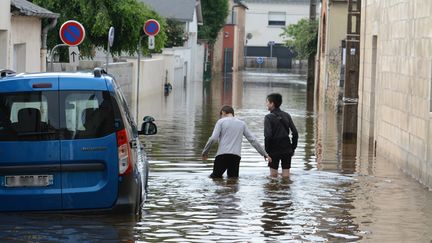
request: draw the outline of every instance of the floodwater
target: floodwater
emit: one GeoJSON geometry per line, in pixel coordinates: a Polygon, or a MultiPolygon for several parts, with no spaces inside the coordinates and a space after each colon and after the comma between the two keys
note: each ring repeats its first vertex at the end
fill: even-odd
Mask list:
{"type": "Polygon", "coordinates": [[[318,113],[307,111],[305,78],[301,72],[273,73],[246,72],[237,76],[216,78],[210,83],[194,83],[182,88],[174,88],[171,94],[146,98],[146,103],[140,106],[142,112],[155,117],[158,128],[158,135],[142,137],[151,163],[148,199],[139,218],[107,215],[27,214],[14,214],[0,215],[0,242],[432,242],[432,192],[382,158],[375,158],[362,146],[342,143],[340,132],[340,116],[331,111],[318,113]],[[268,112],[265,108],[265,97],[272,92],[280,92],[284,98],[282,108],[291,114],[299,132],[299,144],[293,159],[290,179],[270,178],[266,163],[247,141],[243,142],[239,179],[212,180],[208,177],[211,172],[216,146],[212,148],[208,161],[201,161],[201,151],[212,131],[222,105],[231,105],[235,108],[236,116],[245,121],[252,132],[263,145],[263,119],[268,112]]]}

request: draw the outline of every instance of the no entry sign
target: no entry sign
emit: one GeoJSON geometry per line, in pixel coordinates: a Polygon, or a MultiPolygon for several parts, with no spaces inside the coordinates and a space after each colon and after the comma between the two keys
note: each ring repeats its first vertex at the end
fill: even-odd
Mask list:
{"type": "Polygon", "coordinates": [[[80,44],[81,44],[85,37],[85,30],[81,23],[78,22],[74,20],[69,20],[62,24],[60,28],[59,34],[62,41],[64,43],[70,46],[76,46],[80,44]]]}
{"type": "Polygon", "coordinates": [[[157,20],[153,19],[149,19],[151,20],[147,20],[145,24],[143,29],[146,35],[150,36],[154,36],[158,34],[160,30],[160,26],[157,20]]]}

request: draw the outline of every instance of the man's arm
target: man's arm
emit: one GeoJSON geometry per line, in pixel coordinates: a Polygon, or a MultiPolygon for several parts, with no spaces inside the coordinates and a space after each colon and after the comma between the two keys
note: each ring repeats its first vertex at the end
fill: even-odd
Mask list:
{"type": "Polygon", "coordinates": [[[213,143],[217,142],[219,140],[221,129],[221,124],[220,120],[218,120],[214,127],[213,132],[211,136],[208,140],[202,152],[202,156],[204,160],[207,159],[208,155],[208,153],[213,143]]]}
{"type": "Polygon", "coordinates": [[[259,153],[263,156],[271,161],[271,159],[265,150],[259,143],[256,138],[252,134],[247,127],[245,123],[244,125],[244,129],[243,134],[246,138],[257,151],[259,153]]]}
{"type": "Polygon", "coordinates": [[[289,127],[291,131],[292,135],[292,145],[294,150],[296,149],[298,141],[298,132],[296,128],[290,115],[288,115],[289,121],[289,127]]]}
{"type": "Polygon", "coordinates": [[[265,150],[268,151],[269,151],[270,146],[270,142],[272,134],[272,128],[270,118],[267,116],[265,116],[264,123],[264,132],[265,142],[264,140],[265,150]]]}

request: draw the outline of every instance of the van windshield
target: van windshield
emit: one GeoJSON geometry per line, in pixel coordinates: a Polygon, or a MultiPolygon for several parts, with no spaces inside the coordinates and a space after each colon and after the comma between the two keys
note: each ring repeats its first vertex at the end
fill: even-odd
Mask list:
{"type": "Polygon", "coordinates": [[[113,107],[109,91],[38,91],[36,92],[8,93],[0,93],[0,141],[29,141],[52,140],[61,139],[65,140],[72,139],[82,139],[103,137],[115,131],[115,123],[113,107]]]}

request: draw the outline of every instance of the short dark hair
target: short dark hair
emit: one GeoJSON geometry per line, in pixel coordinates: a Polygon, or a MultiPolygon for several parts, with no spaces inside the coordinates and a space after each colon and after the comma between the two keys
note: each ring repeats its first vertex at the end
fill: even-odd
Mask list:
{"type": "Polygon", "coordinates": [[[231,113],[234,117],[234,109],[230,106],[223,106],[220,111],[220,115],[222,115],[222,112],[226,112],[224,113],[229,114],[231,113]]]}
{"type": "Polygon", "coordinates": [[[272,93],[267,96],[267,100],[275,105],[276,108],[279,108],[282,103],[282,96],[278,93],[272,93]]]}

